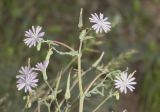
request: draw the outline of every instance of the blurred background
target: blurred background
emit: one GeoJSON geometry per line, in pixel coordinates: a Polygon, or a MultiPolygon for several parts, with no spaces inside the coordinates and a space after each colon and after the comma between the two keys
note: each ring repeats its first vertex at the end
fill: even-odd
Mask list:
{"type": "MultiPolygon", "coordinates": [[[[0,112],[22,112],[24,105],[22,98],[22,93],[17,91],[16,86],[16,76],[21,65],[27,64],[27,58],[30,57],[33,62],[41,61],[42,58],[45,54],[45,52],[37,53],[35,48],[30,49],[24,45],[23,41],[24,37],[24,32],[29,29],[33,25],[40,25],[46,33],[45,38],[54,40],[58,40],[72,46],[76,49],[78,46],[78,28],[77,28],[79,12],[82,6],[84,9],[84,16],[85,26],[91,26],[88,19],[91,13],[97,13],[101,12],[108,17],[113,26],[110,32],[102,37],[98,38],[98,42],[96,40],[90,43],[102,43],[97,48],[97,45],[90,46],[99,51],[105,51],[105,57],[104,62],[107,62],[113,58],[124,52],[134,49],[138,51],[138,52],[126,61],[128,62],[123,64],[123,69],[128,66],[131,71],[137,70],[135,77],[138,83],[134,92],[122,96],[116,104],[109,104],[116,106],[112,109],[104,105],[99,112],[106,112],[114,110],[117,112],[122,112],[123,109],[127,109],[130,112],[160,112],[160,37],[160,0],[26,0],[0,0],[0,112]]],[[[50,73],[57,74],[56,72],[62,68],[69,62],[66,57],[62,56],[54,55],[50,65],[50,73]]],[[[90,63],[83,63],[84,68],[96,59],[100,53],[90,52],[84,54],[90,58],[84,60],[90,63]]]]}

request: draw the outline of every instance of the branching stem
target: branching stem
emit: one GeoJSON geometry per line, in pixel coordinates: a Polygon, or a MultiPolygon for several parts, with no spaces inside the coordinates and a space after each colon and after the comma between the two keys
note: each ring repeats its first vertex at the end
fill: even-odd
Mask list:
{"type": "Polygon", "coordinates": [[[93,111],[91,112],[96,112],[107,100],[113,96],[113,94],[111,94],[105,98],[93,111]]]}
{"type": "Polygon", "coordinates": [[[79,52],[78,57],[78,74],[79,88],[80,94],[79,107],[79,112],[83,112],[83,108],[84,98],[83,92],[82,79],[81,65],[81,60],[82,52],[81,52],[83,41],[80,41],[79,51],[78,54],[79,52]]]}
{"type": "Polygon", "coordinates": [[[63,46],[67,48],[72,51],[74,51],[74,49],[67,45],[61,42],[57,41],[53,40],[55,41],[52,41],[52,42],[63,46]]]}
{"type": "Polygon", "coordinates": [[[88,94],[87,93],[92,86],[97,80],[98,79],[104,74],[103,72],[99,74],[98,74],[89,85],[85,91],[84,94],[88,94]]]}

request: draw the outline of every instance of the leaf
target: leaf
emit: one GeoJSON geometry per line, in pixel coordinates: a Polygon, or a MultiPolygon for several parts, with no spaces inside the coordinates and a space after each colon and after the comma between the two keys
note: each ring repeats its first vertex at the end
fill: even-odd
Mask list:
{"type": "Polygon", "coordinates": [[[85,36],[83,40],[86,40],[94,38],[93,36],[85,36]]]}
{"type": "Polygon", "coordinates": [[[78,52],[76,51],[64,52],[58,50],[54,47],[51,48],[59,54],[61,55],[65,55],[76,56],[78,55],[78,52]]]}
{"type": "Polygon", "coordinates": [[[87,31],[86,33],[86,30],[82,30],[79,36],[79,39],[82,41],[85,39],[87,31]]]}
{"type": "Polygon", "coordinates": [[[92,66],[95,67],[99,64],[102,59],[104,55],[104,52],[102,52],[101,55],[92,66]]]}

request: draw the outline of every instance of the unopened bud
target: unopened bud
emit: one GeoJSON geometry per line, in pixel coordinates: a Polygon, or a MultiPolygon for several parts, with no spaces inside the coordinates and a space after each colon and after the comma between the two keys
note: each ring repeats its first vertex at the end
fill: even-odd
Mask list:
{"type": "Polygon", "coordinates": [[[80,28],[80,30],[83,26],[83,17],[82,12],[83,14],[83,8],[81,8],[80,15],[79,14],[79,19],[78,28],[80,28]]]}
{"type": "Polygon", "coordinates": [[[26,96],[23,96],[23,100],[26,100],[26,96]]]}
{"type": "Polygon", "coordinates": [[[41,47],[41,42],[39,42],[37,46],[37,51],[40,51],[41,47]]]}
{"type": "Polygon", "coordinates": [[[54,94],[52,94],[48,96],[49,99],[54,100],[56,99],[54,98],[56,98],[54,94]]]}
{"type": "Polygon", "coordinates": [[[120,96],[119,97],[119,92],[118,91],[116,92],[115,93],[116,100],[119,100],[120,96]]]}
{"type": "Polygon", "coordinates": [[[28,102],[27,107],[28,108],[30,108],[32,104],[30,103],[32,102],[28,102]]]}
{"type": "Polygon", "coordinates": [[[65,98],[67,100],[71,97],[70,90],[70,73],[68,76],[67,85],[66,89],[65,98]]]}

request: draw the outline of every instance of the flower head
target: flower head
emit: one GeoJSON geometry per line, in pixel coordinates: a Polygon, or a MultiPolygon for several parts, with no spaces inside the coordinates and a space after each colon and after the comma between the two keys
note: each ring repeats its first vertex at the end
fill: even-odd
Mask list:
{"type": "Polygon", "coordinates": [[[115,82],[115,88],[119,88],[122,94],[124,92],[126,95],[127,91],[127,87],[130,91],[134,92],[132,91],[136,88],[132,85],[134,85],[137,83],[135,81],[134,83],[135,77],[133,77],[133,76],[135,72],[132,73],[128,75],[126,71],[124,72],[123,72],[119,75],[121,76],[117,76],[115,82]]]}
{"type": "Polygon", "coordinates": [[[104,15],[101,13],[100,12],[99,16],[95,13],[96,14],[91,14],[92,17],[90,18],[89,19],[91,23],[93,23],[95,24],[91,27],[97,32],[95,33],[100,33],[98,32],[102,33],[103,30],[106,34],[109,30],[110,32],[111,24],[108,20],[107,22],[108,18],[109,17],[105,17],[104,19],[104,15]]]}
{"type": "Polygon", "coordinates": [[[40,62],[35,65],[36,69],[35,67],[34,70],[37,70],[42,72],[45,71],[49,63],[49,61],[45,60],[44,62],[40,62]]]}
{"type": "Polygon", "coordinates": [[[32,68],[31,68],[28,66],[23,66],[25,67],[21,67],[21,70],[20,68],[19,73],[22,75],[17,75],[16,78],[18,79],[17,82],[17,86],[18,90],[22,90],[24,88],[25,93],[28,91],[29,92],[33,90],[31,89],[37,86],[38,79],[35,77],[37,77],[37,73],[35,72],[33,72],[32,68]]]}
{"type": "Polygon", "coordinates": [[[28,38],[24,39],[24,43],[28,46],[30,47],[34,46],[38,45],[36,44],[40,42],[44,39],[42,37],[44,36],[45,32],[40,32],[42,28],[41,26],[37,26],[37,27],[32,26],[32,30],[30,29],[27,31],[25,31],[25,36],[28,38]]]}

